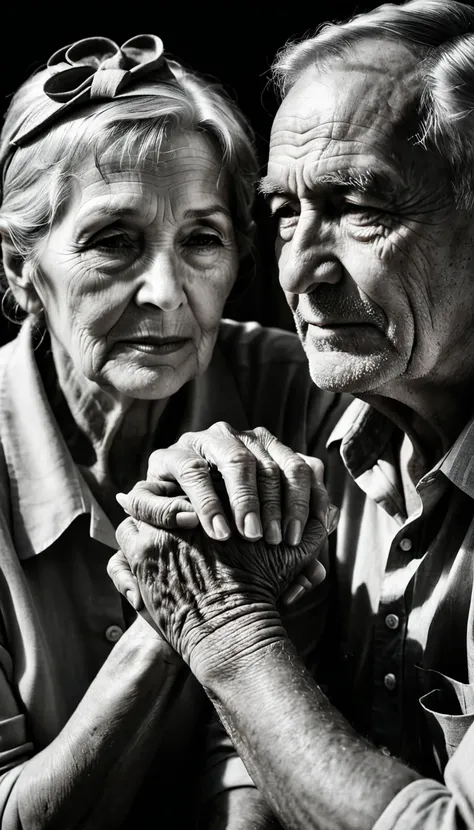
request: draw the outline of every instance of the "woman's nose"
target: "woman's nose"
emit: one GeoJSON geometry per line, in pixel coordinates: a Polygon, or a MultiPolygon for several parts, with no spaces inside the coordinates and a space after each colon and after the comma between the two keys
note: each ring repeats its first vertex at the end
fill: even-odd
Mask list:
{"type": "Polygon", "coordinates": [[[288,293],[300,294],[310,293],[321,283],[335,284],[341,280],[343,275],[343,267],[336,253],[334,235],[330,229],[323,229],[320,222],[314,217],[309,221],[301,217],[292,239],[281,246],[278,260],[280,285],[288,293]]]}
{"type": "Polygon", "coordinates": [[[175,311],[183,304],[187,302],[186,295],[184,291],[182,276],[172,257],[166,254],[162,254],[155,257],[146,270],[141,274],[139,287],[135,295],[135,301],[138,306],[153,305],[164,311],[175,311]]]}

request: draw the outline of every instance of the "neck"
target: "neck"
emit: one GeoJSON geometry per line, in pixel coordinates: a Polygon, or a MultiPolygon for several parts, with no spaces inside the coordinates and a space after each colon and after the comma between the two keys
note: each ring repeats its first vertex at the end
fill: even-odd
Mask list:
{"type": "Polygon", "coordinates": [[[396,385],[378,392],[358,396],[383,413],[395,423],[411,442],[413,448],[410,463],[417,480],[436,464],[450,448],[466,424],[474,416],[474,378],[468,382],[456,384],[452,383],[432,384],[428,382],[396,385]]]}
{"type": "Polygon", "coordinates": [[[99,487],[110,488],[115,491],[130,489],[138,479],[145,477],[148,458],[154,433],[160,416],[166,405],[167,399],[155,401],[134,399],[112,390],[105,390],[76,370],[70,357],[55,340],[51,338],[53,357],[60,387],[76,424],[89,441],[93,449],[93,463],[86,462],[99,487]]]}

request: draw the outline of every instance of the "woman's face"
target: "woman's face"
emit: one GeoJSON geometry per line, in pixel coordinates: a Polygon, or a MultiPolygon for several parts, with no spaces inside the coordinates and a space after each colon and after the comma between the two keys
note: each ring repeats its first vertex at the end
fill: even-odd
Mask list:
{"type": "Polygon", "coordinates": [[[204,371],[210,361],[223,308],[237,274],[238,256],[221,161],[211,142],[204,135],[178,133],[162,145],[159,160],[147,158],[138,165],[107,158],[98,171],[93,158],[77,172],[71,198],[51,230],[31,280],[43,306],[50,334],[69,355],[76,369],[103,388],[134,398],[150,399],[170,396],[189,380],[204,371]]]}

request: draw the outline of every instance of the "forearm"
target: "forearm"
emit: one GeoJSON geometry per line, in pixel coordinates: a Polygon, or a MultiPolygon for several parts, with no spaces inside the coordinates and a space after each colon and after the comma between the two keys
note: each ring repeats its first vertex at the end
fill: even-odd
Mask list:
{"type": "MultiPolygon", "coordinates": [[[[160,648],[143,628],[144,624],[141,620],[132,625],[118,642],[77,708],[61,732],[51,744],[26,763],[10,796],[8,810],[11,815],[18,814],[21,829],[39,828],[112,827],[117,825],[129,808],[144,772],[147,768],[159,735],[161,721],[172,691],[178,682],[176,671],[160,659],[160,648]]],[[[17,826],[2,822],[2,827],[17,826]]]]}
{"type": "Polygon", "coordinates": [[[287,639],[281,639],[278,643],[263,647],[251,660],[234,660],[234,671],[220,676],[218,672],[211,672],[201,679],[249,772],[283,826],[295,830],[342,830],[365,830],[373,825],[398,792],[419,776],[394,759],[385,757],[357,735],[323,695],[304,668],[287,639]]]}

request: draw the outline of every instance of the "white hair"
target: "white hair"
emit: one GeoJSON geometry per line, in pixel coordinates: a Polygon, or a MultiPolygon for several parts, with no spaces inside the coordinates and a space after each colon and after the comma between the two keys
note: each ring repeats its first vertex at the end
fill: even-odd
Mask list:
{"type": "MultiPolygon", "coordinates": [[[[223,175],[227,178],[230,196],[230,206],[240,253],[243,258],[250,251],[253,231],[252,211],[258,168],[252,132],[242,113],[219,85],[204,78],[174,61],[168,61],[177,83],[156,83],[156,95],[117,98],[97,106],[81,109],[73,117],[50,128],[37,140],[15,150],[6,168],[3,185],[3,198],[0,208],[0,228],[8,233],[20,257],[35,259],[55,218],[67,203],[72,181],[84,157],[92,153],[100,170],[101,159],[115,153],[118,163],[137,163],[150,152],[158,153],[164,137],[172,141],[174,132],[196,132],[209,138],[219,153],[223,175]]],[[[19,88],[8,109],[0,139],[0,156],[4,155],[7,146],[27,110],[40,116],[45,104],[43,86],[47,70],[34,75],[19,88]]]]}
{"type": "Polygon", "coordinates": [[[358,15],[343,23],[324,23],[314,35],[297,42],[289,42],[278,54],[273,66],[274,82],[283,98],[306,69],[314,65],[323,70],[335,60],[348,55],[352,47],[364,40],[385,38],[404,43],[419,59],[420,98],[419,103],[419,139],[425,146],[435,148],[449,164],[452,172],[453,192],[459,207],[470,208],[474,203],[474,8],[454,0],[412,0],[402,5],[384,4],[370,12],[358,15]]]}

